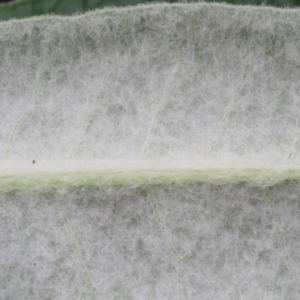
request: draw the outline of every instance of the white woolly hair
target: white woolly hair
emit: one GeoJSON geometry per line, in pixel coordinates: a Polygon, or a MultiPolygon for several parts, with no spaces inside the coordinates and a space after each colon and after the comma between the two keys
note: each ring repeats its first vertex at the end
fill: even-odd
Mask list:
{"type": "Polygon", "coordinates": [[[70,17],[50,16],[0,22],[0,299],[224,299],[268,299],[272,300],[299,299],[300,231],[299,181],[300,143],[300,10],[198,3],[194,4],[155,4],[117,9],[111,8],[70,17]]]}
{"type": "Polygon", "coordinates": [[[235,7],[227,5],[206,4],[170,5],[165,4],[99,11],[72,17],[58,17],[52,16],[18,21],[14,20],[0,23],[0,64],[1,68],[0,85],[1,92],[0,113],[0,161],[13,161],[29,163],[34,159],[40,163],[75,159],[80,161],[111,160],[143,160],[161,158],[170,159],[174,162],[190,159],[200,162],[215,159],[233,163],[238,160],[243,164],[272,165],[299,164],[299,104],[300,18],[298,10],[246,7],[235,7]]]}

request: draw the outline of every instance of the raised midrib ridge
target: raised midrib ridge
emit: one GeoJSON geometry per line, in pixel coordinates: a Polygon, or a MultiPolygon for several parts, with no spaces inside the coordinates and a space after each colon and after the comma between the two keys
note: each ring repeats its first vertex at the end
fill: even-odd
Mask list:
{"type": "Polygon", "coordinates": [[[25,189],[32,189],[68,187],[97,186],[115,186],[132,185],[145,186],[161,184],[171,184],[210,183],[214,184],[247,182],[259,186],[268,186],[283,181],[300,181],[300,169],[250,169],[223,168],[221,169],[162,169],[116,170],[88,171],[66,172],[61,171],[57,172],[40,172],[22,173],[6,175],[0,175],[0,190],[25,189]]]}

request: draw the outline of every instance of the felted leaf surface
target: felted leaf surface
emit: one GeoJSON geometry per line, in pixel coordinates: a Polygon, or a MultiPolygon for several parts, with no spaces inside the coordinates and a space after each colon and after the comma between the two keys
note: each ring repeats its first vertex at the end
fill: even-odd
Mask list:
{"type": "Polygon", "coordinates": [[[153,5],[143,7],[97,11],[82,16],[34,18],[22,21],[12,21],[1,23],[0,50],[1,81],[0,138],[0,161],[3,166],[2,173],[36,170],[50,170],[54,167],[66,171],[76,165],[79,172],[83,162],[89,162],[93,169],[114,168],[120,164],[144,169],[156,167],[161,169],[176,168],[208,169],[213,168],[248,168],[264,169],[273,168],[296,169],[299,162],[299,74],[299,42],[298,33],[300,22],[297,11],[266,8],[235,7],[220,5],[200,4],[182,5],[153,5]]]}
{"type": "Polygon", "coordinates": [[[299,298],[299,267],[300,263],[299,220],[299,149],[300,137],[299,106],[300,16],[298,10],[245,7],[211,4],[156,5],[104,10],[71,17],[49,16],[0,22],[0,298],[5,299],[218,299],[263,299],[278,300],[299,298]]]}

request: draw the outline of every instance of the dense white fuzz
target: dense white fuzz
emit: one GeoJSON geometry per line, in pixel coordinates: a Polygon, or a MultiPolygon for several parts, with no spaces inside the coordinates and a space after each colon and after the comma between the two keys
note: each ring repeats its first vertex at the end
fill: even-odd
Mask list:
{"type": "Polygon", "coordinates": [[[0,217],[1,235],[0,262],[1,266],[0,281],[0,299],[22,299],[29,297],[36,299],[146,299],[268,299],[272,300],[297,299],[300,292],[299,283],[300,246],[299,237],[299,185],[282,183],[268,189],[246,184],[209,185],[204,184],[140,187],[89,187],[42,191],[15,191],[0,194],[0,217]]]}
{"type": "Polygon", "coordinates": [[[299,300],[300,243],[299,239],[300,151],[300,10],[245,7],[202,3],[198,4],[159,4],[99,11],[72,17],[49,16],[24,20],[11,20],[0,24],[0,299],[10,299],[180,299],[240,299],[299,300]]]}
{"type": "Polygon", "coordinates": [[[40,162],[45,162],[70,159],[88,160],[109,159],[144,159],[161,157],[179,159],[190,157],[196,160],[208,158],[253,160],[261,164],[284,164],[299,161],[300,124],[299,105],[300,18],[298,11],[266,8],[235,7],[222,5],[197,4],[191,5],[156,5],[110,10],[69,18],[50,17],[20,21],[4,22],[0,24],[1,105],[0,112],[0,161],[30,161],[34,158],[40,162]]]}

